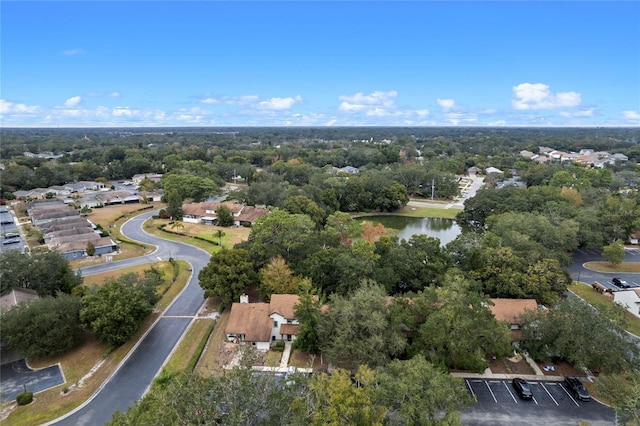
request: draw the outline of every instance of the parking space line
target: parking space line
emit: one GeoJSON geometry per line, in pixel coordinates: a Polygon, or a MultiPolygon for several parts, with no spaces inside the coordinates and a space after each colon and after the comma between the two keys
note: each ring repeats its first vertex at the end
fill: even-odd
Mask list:
{"type": "Polygon", "coordinates": [[[474,391],[473,390],[471,385],[468,380],[465,379],[465,381],[473,397],[477,400],[477,398],[474,391]]]}
{"type": "Polygon", "coordinates": [[[558,407],[559,405],[559,404],[556,400],[551,394],[545,386],[544,383],[540,382],[540,383],[543,388],[551,398],[558,407]]]}
{"type": "Polygon", "coordinates": [[[485,380],[485,384],[489,390],[493,398],[495,403],[497,403],[497,400],[488,382],[486,381],[485,380]]]}
{"type": "Polygon", "coordinates": [[[578,403],[565,388],[564,386],[560,385],[559,385],[563,390],[570,398],[575,404],[575,405],[579,407],[579,405],[578,403]]]}
{"type": "Polygon", "coordinates": [[[516,404],[518,403],[518,402],[509,388],[506,381],[501,382],[505,385],[505,387],[509,393],[516,404]]]}

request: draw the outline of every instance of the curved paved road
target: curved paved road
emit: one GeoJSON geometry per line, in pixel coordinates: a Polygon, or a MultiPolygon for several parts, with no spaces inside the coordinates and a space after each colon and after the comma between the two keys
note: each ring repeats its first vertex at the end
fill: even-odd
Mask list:
{"type": "MultiPolygon", "coordinates": [[[[601,250],[586,250],[578,249],[572,256],[572,265],[568,268],[572,279],[590,284],[597,282],[609,288],[618,289],[614,285],[610,284],[612,278],[616,276],[640,287],[640,274],[634,273],[608,273],[591,270],[584,267],[584,263],[592,261],[604,261],[601,250]]],[[[640,262],[640,249],[633,249],[625,251],[625,262],[640,262]]]]}
{"type": "Polygon", "coordinates": [[[112,376],[101,386],[92,399],[71,413],[48,424],[76,426],[80,425],[97,426],[110,421],[116,410],[123,412],[145,394],[150,384],[166,361],[174,348],[204,303],[204,294],[198,282],[198,272],[208,263],[210,255],[204,251],[189,245],[162,239],[150,235],[142,230],[142,224],[156,212],[149,212],[133,218],[125,223],[122,228],[122,232],[126,237],[159,247],[153,253],[142,257],[88,267],[81,270],[83,276],[133,265],[142,264],[172,257],[189,262],[192,268],[192,274],[186,287],[123,361],[112,376]]]}

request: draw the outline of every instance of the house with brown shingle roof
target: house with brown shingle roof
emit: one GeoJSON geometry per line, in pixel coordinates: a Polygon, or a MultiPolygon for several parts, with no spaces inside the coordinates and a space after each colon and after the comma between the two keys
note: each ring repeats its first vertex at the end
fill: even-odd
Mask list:
{"type": "Polygon", "coordinates": [[[238,343],[250,343],[260,350],[268,350],[273,342],[280,340],[293,341],[298,333],[299,323],[294,314],[295,306],[299,300],[298,295],[286,294],[273,294],[269,303],[248,303],[248,296],[242,295],[240,303],[233,303],[225,331],[228,341],[238,343]]]}
{"type": "Polygon", "coordinates": [[[220,206],[226,206],[231,212],[234,217],[234,226],[251,225],[259,218],[268,214],[267,208],[248,206],[241,204],[227,202],[223,203],[213,202],[203,202],[199,203],[190,203],[182,205],[183,213],[183,221],[188,223],[213,224],[217,223],[217,216],[216,212],[220,206]]]}
{"type": "Polygon", "coordinates": [[[489,307],[495,318],[499,321],[506,322],[510,327],[512,334],[512,341],[516,342],[521,340],[521,319],[527,311],[535,311],[539,308],[536,299],[518,299],[496,298],[490,299],[492,303],[489,307]]]}

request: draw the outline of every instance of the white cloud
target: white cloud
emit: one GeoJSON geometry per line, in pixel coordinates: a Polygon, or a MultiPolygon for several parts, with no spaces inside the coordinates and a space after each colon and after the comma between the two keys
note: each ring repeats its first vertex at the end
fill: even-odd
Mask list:
{"type": "Polygon", "coordinates": [[[275,110],[283,110],[290,109],[294,104],[302,101],[302,98],[298,95],[299,96],[282,98],[276,97],[259,102],[258,106],[260,109],[275,110]]]}
{"type": "Polygon", "coordinates": [[[573,112],[569,112],[563,111],[559,113],[561,116],[569,118],[574,117],[592,117],[594,114],[594,108],[589,108],[589,109],[573,112]]]}
{"type": "Polygon", "coordinates": [[[32,106],[21,103],[15,103],[7,101],[0,99],[0,114],[35,114],[40,110],[40,106],[32,106]]]}
{"type": "Polygon", "coordinates": [[[581,94],[576,92],[566,92],[552,93],[549,86],[541,83],[532,84],[530,83],[522,83],[512,88],[514,97],[512,104],[513,108],[519,110],[531,110],[550,109],[572,107],[578,106],[581,102],[581,94]]]}
{"type": "Polygon", "coordinates": [[[259,96],[255,95],[246,95],[235,97],[224,96],[220,97],[216,97],[207,95],[200,100],[201,103],[207,104],[240,105],[249,105],[254,104],[259,101],[259,96]]]}
{"type": "Polygon", "coordinates": [[[66,56],[82,55],[86,53],[85,52],[83,49],[79,48],[75,48],[71,49],[68,49],[63,51],[62,54],[66,56]]]}
{"type": "Polygon", "coordinates": [[[360,92],[350,96],[346,95],[340,95],[339,99],[341,102],[339,106],[339,111],[352,112],[357,112],[365,110],[372,110],[378,107],[383,107],[387,108],[394,107],[395,99],[397,95],[397,91],[390,91],[386,92],[376,91],[368,95],[366,95],[360,92]]]}
{"type": "Polygon", "coordinates": [[[121,107],[119,106],[112,109],[112,115],[115,117],[131,117],[138,112],[135,111],[137,110],[133,110],[129,107],[121,107]]]}
{"type": "Polygon", "coordinates": [[[444,99],[438,98],[437,101],[438,105],[444,110],[446,111],[451,109],[455,107],[455,100],[453,99],[444,99]]]}
{"type": "Polygon", "coordinates": [[[81,97],[79,96],[75,96],[70,98],[69,98],[65,101],[64,106],[70,108],[77,106],[81,101],[81,97]]]}
{"type": "Polygon", "coordinates": [[[634,121],[640,121],[640,112],[631,110],[624,110],[626,111],[622,111],[622,113],[623,117],[627,120],[634,121]]]}
{"type": "Polygon", "coordinates": [[[91,97],[97,97],[114,98],[119,97],[121,96],[119,92],[115,91],[111,92],[92,92],[86,93],[86,96],[91,97]]]}

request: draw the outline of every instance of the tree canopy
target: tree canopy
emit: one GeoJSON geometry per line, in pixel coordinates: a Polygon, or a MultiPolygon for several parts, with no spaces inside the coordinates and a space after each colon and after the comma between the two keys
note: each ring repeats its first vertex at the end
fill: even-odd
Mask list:
{"type": "Polygon", "coordinates": [[[27,302],[21,303],[2,313],[0,317],[0,332],[3,344],[25,356],[39,358],[61,354],[81,344],[83,340],[83,329],[79,317],[81,306],[81,299],[64,294],[59,294],[58,297],[47,296],[27,302]]]}
{"type": "Polygon", "coordinates": [[[205,297],[221,297],[221,308],[230,307],[233,302],[239,301],[239,297],[252,285],[256,283],[258,277],[250,260],[248,251],[241,249],[228,249],[224,248],[212,255],[208,263],[199,273],[198,278],[201,286],[205,291],[205,297]]]}

